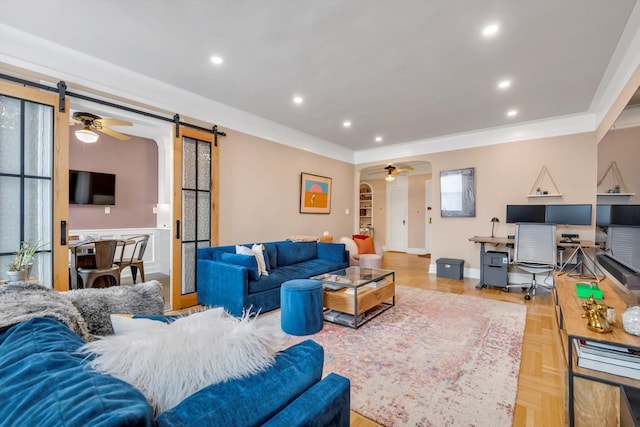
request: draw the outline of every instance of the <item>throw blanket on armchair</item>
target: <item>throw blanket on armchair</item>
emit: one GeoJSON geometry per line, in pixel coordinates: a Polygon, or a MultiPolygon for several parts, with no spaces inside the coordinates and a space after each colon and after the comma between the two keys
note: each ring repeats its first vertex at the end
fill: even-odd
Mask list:
{"type": "Polygon", "coordinates": [[[0,329],[38,317],[52,317],[62,322],[86,341],[90,341],[91,337],[84,319],[72,303],[65,297],[50,289],[38,284],[27,282],[14,282],[0,286],[0,329]]]}

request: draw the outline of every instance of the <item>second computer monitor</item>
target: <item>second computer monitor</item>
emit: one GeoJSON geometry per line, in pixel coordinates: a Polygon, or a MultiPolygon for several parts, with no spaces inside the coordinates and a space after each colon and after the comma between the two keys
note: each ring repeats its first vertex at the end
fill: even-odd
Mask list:
{"type": "Polygon", "coordinates": [[[524,222],[545,223],[545,205],[506,205],[506,222],[510,223],[524,222]]]}
{"type": "Polygon", "coordinates": [[[546,205],[546,222],[562,225],[591,225],[592,221],[592,204],[564,204],[562,205],[546,205]]]}

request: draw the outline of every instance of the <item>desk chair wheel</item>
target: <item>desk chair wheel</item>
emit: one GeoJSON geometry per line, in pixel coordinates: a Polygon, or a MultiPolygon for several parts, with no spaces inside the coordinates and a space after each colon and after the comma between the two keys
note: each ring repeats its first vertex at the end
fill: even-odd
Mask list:
{"type": "Polygon", "coordinates": [[[526,295],[525,295],[524,299],[528,301],[531,300],[531,296],[528,294],[526,295]]]}

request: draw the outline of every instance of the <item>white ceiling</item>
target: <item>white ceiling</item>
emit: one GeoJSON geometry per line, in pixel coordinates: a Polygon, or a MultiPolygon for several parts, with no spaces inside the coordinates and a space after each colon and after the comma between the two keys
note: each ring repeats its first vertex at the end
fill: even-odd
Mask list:
{"type": "Polygon", "coordinates": [[[338,1],[334,0],[239,0],[235,1],[173,0],[0,0],[0,22],[12,27],[285,126],[355,151],[538,120],[589,112],[603,80],[637,0],[365,0],[338,1]],[[501,28],[495,37],[488,39],[481,36],[483,26],[496,22],[501,28]],[[513,81],[510,89],[499,92],[497,82],[507,77],[513,81]],[[213,53],[223,57],[224,63],[217,67],[208,60],[213,53]],[[305,101],[300,107],[292,104],[292,95],[301,94],[305,101]],[[507,109],[518,109],[517,117],[506,118],[507,109]],[[342,122],[348,119],[353,123],[350,129],[343,128],[342,122]],[[374,142],[375,135],[383,135],[383,143],[374,142]]]}

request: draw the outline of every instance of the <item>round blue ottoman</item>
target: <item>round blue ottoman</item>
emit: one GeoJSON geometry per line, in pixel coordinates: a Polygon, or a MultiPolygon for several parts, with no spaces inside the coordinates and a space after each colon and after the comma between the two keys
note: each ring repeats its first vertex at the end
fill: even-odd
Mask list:
{"type": "Polygon", "coordinates": [[[288,334],[297,336],[314,334],[322,329],[323,325],[323,290],[321,281],[306,279],[296,279],[282,283],[281,288],[281,329],[288,334]]]}

